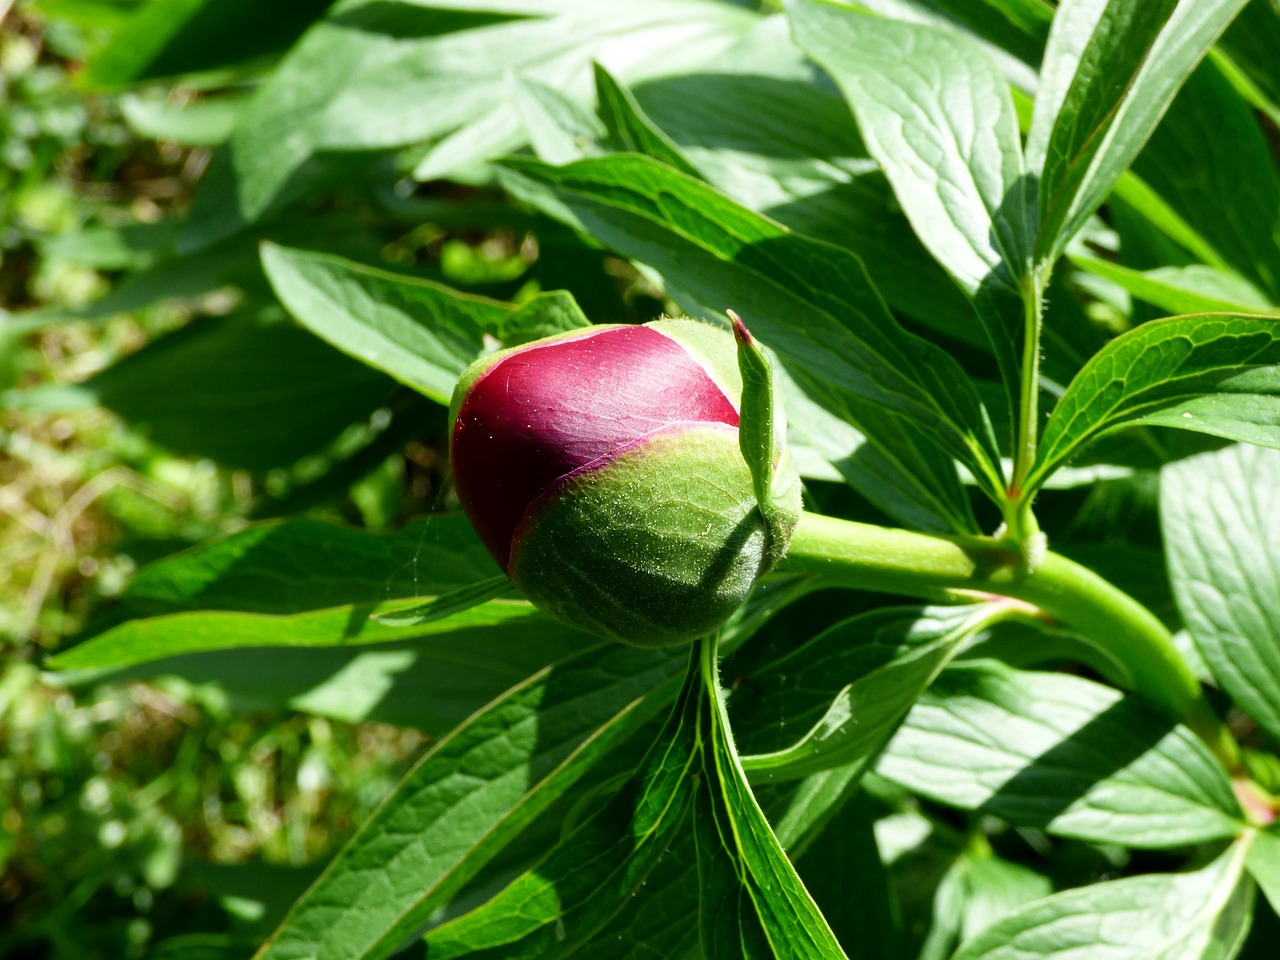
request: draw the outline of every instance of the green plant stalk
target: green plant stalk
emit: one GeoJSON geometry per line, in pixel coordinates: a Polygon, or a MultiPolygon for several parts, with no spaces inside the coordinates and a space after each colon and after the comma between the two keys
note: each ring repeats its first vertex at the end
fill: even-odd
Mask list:
{"type": "Polygon", "coordinates": [[[1008,540],[969,536],[942,536],[885,528],[804,512],[795,531],[787,556],[778,569],[811,574],[823,585],[891,592],[928,599],[952,598],[968,593],[1004,596],[1029,603],[1104,652],[1127,672],[1131,688],[1173,721],[1188,725],[1209,747],[1228,772],[1236,773],[1240,764],[1239,747],[1218,716],[1209,707],[1200,684],[1178,652],[1167,629],[1145,607],[1088,569],[1049,551],[1029,573],[1018,545],[1008,540]]]}
{"type": "Polygon", "coordinates": [[[1004,507],[1006,529],[1010,537],[1022,546],[1025,552],[1039,532],[1031,507],[1034,491],[1027,489],[1026,482],[1034,466],[1038,451],[1038,419],[1040,338],[1043,309],[1043,294],[1048,278],[1046,269],[1036,265],[1023,281],[1021,290],[1024,309],[1024,331],[1020,397],[1014,451],[1013,473],[1004,507]]]}

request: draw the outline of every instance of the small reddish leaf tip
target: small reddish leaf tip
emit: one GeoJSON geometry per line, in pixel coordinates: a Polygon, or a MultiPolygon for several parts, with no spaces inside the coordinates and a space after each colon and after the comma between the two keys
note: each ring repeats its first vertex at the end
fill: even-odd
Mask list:
{"type": "Polygon", "coordinates": [[[738,314],[733,309],[726,309],[726,314],[732,323],[734,335],[738,342],[749,347],[753,342],[753,338],[738,314]]]}

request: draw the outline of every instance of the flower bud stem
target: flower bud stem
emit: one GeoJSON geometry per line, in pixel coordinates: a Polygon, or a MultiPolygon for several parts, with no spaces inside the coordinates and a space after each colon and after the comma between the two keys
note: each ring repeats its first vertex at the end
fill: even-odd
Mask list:
{"type": "Polygon", "coordinates": [[[890,592],[928,599],[955,598],[971,591],[1004,596],[1029,603],[1104,652],[1127,672],[1130,687],[1166,716],[1191,728],[1206,744],[1229,772],[1236,772],[1240,762],[1238,745],[1208,704],[1199,683],[1178,652],[1167,629],[1145,607],[1091,571],[1055,553],[1047,552],[1032,572],[1028,572],[1018,547],[1010,541],[970,536],[941,536],[879,527],[804,512],[779,570],[810,573],[825,585],[890,592]]]}

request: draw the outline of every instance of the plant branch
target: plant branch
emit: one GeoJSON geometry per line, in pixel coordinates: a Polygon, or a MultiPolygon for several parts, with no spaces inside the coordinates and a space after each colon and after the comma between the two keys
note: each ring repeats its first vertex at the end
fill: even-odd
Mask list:
{"type": "Polygon", "coordinates": [[[891,592],[929,599],[954,598],[966,591],[1004,596],[1030,603],[1105,652],[1127,672],[1130,687],[1166,716],[1191,728],[1207,744],[1229,772],[1239,767],[1239,747],[1206,701],[1199,683],[1179,654],[1167,629],[1142,605],[1093,572],[1057,554],[1047,552],[1031,573],[1010,541],[984,537],[942,536],[880,527],[804,513],[780,569],[810,573],[826,585],[891,592]]]}

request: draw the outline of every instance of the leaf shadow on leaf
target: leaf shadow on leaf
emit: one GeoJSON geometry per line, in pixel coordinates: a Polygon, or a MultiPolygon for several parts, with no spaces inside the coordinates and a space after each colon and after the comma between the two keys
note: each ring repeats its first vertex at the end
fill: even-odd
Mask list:
{"type": "Polygon", "coordinates": [[[403,40],[422,39],[489,26],[526,18],[520,14],[496,12],[440,9],[428,7],[416,8],[412,5],[388,0],[374,0],[341,11],[327,18],[329,22],[346,28],[403,40]]]}
{"type": "Polygon", "coordinates": [[[1135,717],[1134,702],[1121,698],[1064,739],[1031,760],[1017,773],[1002,784],[975,812],[994,815],[1024,827],[1044,828],[1082,799],[1097,785],[1128,767],[1157,746],[1175,727],[1151,713],[1135,717]],[[1117,730],[1125,730],[1126,736],[1116,736],[1117,730]]]}
{"type": "Polygon", "coordinates": [[[698,127],[697,145],[706,148],[742,151],[777,158],[792,158],[810,163],[817,158],[866,158],[868,154],[854,125],[807,130],[804,144],[790,142],[781,137],[761,136],[758,126],[742,123],[740,137],[732,136],[736,126],[731,122],[740,116],[746,120],[764,105],[812,105],[817,89],[837,102],[842,99],[825,74],[819,74],[810,82],[758,74],[693,72],[656,78],[635,86],[633,93],[642,106],[655,103],[727,104],[736,107],[734,112],[718,117],[717,122],[698,127]],[[752,106],[751,110],[738,112],[743,104],[752,106]]]}

